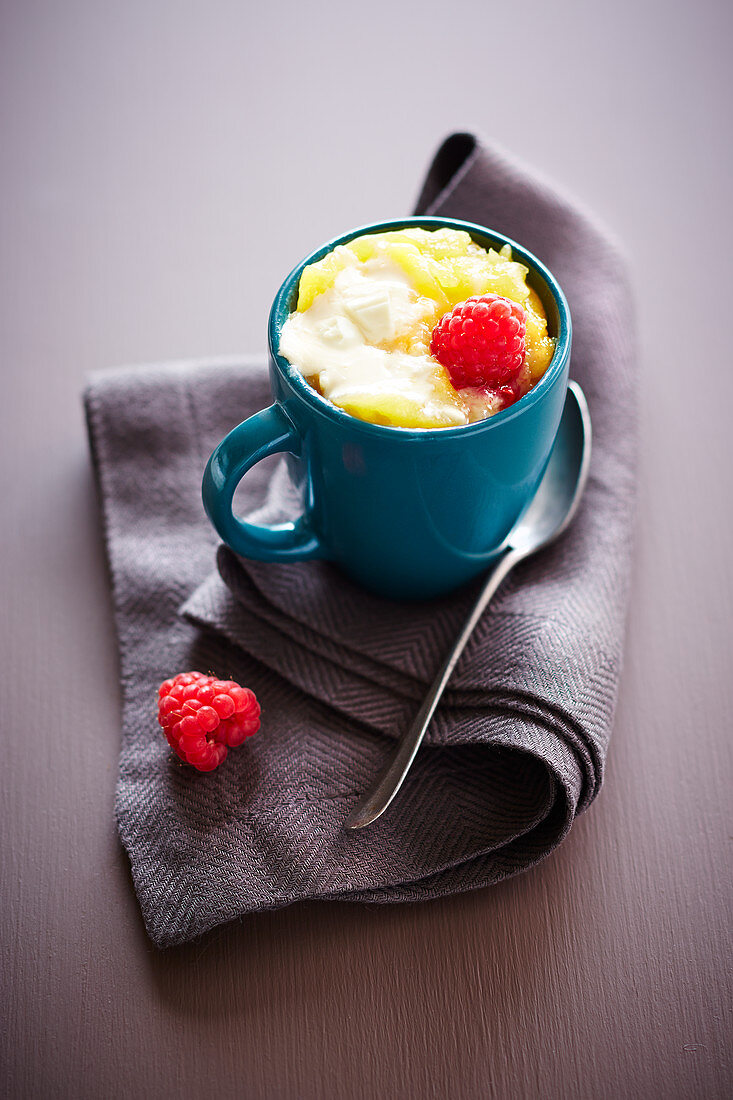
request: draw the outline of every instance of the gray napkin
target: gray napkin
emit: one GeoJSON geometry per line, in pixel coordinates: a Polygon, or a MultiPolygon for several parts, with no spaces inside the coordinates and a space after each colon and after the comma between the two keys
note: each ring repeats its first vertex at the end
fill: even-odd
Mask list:
{"type": "MultiPolygon", "coordinates": [[[[600,788],[621,664],[634,494],[635,422],[632,308],[622,262],[604,234],[554,191],[463,133],[444,142],[430,168],[416,209],[483,223],[522,242],[553,270],[567,293],[575,327],[571,372],[588,396],[594,427],[594,451],[589,486],[575,524],[557,544],[515,569],[470,641],[400,797],[383,817],[364,832],[346,832],[342,821],[383,763],[391,741],[408,723],[474,597],[477,583],[452,596],[421,604],[392,602],[365,593],[326,562],[279,566],[242,561],[217,542],[201,508],[200,481],[208,454],[230,427],[271,401],[263,362],[231,360],[131,368],[96,374],[85,392],[90,436],[100,489],[121,654],[123,734],[116,812],[148,933],[160,947],[183,942],[224,921],[310,897],[382,902],[425,899],[488,885],[531,866],[555,847],[600,788]],[[155,690],[162,679],[194,667],[253,687],[263,708],[262,729],[212,773],[200,774],[176,761],[156,723],[155,690]]],[[[292,509],[283,467],[266,463],[254,468],[242,482],[240,510],[274,518],[292,509]]]]}

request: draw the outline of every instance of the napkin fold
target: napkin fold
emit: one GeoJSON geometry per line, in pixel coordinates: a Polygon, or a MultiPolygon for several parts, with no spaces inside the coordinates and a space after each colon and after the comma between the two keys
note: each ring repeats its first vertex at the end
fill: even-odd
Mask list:
{"type": "MultiPolygon", "coordinates": [[[[98,478],[121,658],[123,733],[115,813],[147,929],[159,947],[184,942],[222,922],[305,898],[385,902],[425,899],[488,885],[532,866],[558,844],[601,786],[621,665],[634,505],[636,412],[632,306],[622,259],[606,234],[551,187],[466,134],[454,134],[438,149],[422,188],[416,210],[479,222],[519,240],[547,264],[566,291],[575,327],[571,372],[586,392],[593,422],[594,448],[589,482],[578,517],[560,541],[516,568],[497,594],[465,651],[399,798],[374,825],[353,834],[342,827],[348,812],[379,771],[391,744],[410,721],[474,599],[479,581],[448,597],[423,603],[393,602],[364,592],[328,562],[276,565],[245,561],[218,544],[201,506],[200,479],[210,450],[237,422],[271,402],[264,361],[250,359],[165,364],[100,372],[91,378],[85,396],[91,446],[98,478]],[[156,723],[156,687],[164,678],[194,667],[252,686],[263,706],[262,729],[212,773],[198,773],[174,759],[156,723]]],[[[241,511],[272,520],[294,513],[284,466],[270,459],[249,471],[239,491],[241,511]]]]}

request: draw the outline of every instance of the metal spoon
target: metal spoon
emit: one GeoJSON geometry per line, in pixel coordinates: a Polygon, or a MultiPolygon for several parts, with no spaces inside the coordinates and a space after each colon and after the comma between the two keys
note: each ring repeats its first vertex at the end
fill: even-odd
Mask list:
{"type": "Polygon", "coordinates": [[[444,660],[412,725],[401,739],[393,757],[373,786],[346,819],[345,828],[362,829],[377,819],[388,807],[401,787],[455,666],[481,616],[501,583],[515,565],[554,540],[566,529],[576,513],[587,479],[591,449],[591,421],[585,397],[578,383],[570,382],[559,429],[546,471],[531,503],[507,537],[500,555],[488,576],[485,584],[453,647],[444,660]]]}

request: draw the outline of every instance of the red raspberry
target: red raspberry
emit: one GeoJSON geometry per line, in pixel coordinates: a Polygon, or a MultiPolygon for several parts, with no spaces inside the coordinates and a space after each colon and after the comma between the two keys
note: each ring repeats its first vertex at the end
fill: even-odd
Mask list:
{"type": "Polygon", "coordinates": [[[471,297],[443,316],[434,327],[431,340],[431,354],[446,368],[455,387],[484,386],[500,387],[511,382],[521,369],[525,359],[526,314],[522,307],[510,299],[492,294],[471,297]]]}
{"type": "Polygon", "coordinates": [[[260,708],[256,697],[250,689],[241,687],[233,681],[225,681],[197,672],[181,673],[162,683],[158,693],[158,720],[170,745],[181,759],[202,771],[212,771],[227,757],[228,748],[237,746],[259,729],[260,708]]]}

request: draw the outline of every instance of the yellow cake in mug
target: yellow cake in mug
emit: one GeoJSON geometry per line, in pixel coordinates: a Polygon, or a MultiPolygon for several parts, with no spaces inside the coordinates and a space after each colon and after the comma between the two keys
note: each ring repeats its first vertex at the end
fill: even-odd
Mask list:
{"type": "Polygon", "coordinates": [[[459,426],[490,417],[528,392],[544,374],[554,354],[555,341],[548,333],[546,315],[537,293],[526,283],[527,267],[512,259],[510,246],[486,250],[474,242],[468,232],[451,228],[432,230],[413,227],[395,231],[365,234],[335,248],[323,258],[305,268],[299,281],[297,306],[282,326],[279,351],[323,397],[355,417],[382,425],[429,429],[459,426]],[[489,307],[520,318],[523,343],[521,355],[507,384],[499,385],[491,371],[482,371],[479,353],[474,353],[474,367],[464,372],[455,365],[450,333],[465,341],[475,324],[491,324],[489,307]]]}

